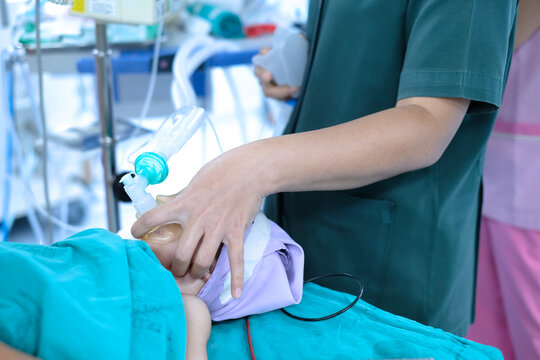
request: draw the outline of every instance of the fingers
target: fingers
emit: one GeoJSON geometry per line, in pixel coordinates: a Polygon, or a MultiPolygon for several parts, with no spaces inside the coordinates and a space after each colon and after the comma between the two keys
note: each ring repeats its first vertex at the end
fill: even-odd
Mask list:
{"type": "Polygon", "coordinates": [[[207,272],[203,275],[202,279],[205,283],[209,280],[211,276],[211,272],[207,272]]]}
{"type": "Polygon", "coordinates": [[[136,238],[141,238],[150,231],[158,226],[174,222],[180,223],[176,212],[172,210],[172,202],[171,205],[167,204],[158,207],[149,211],[139,218],[133,225],[131,229],[132,235],[136,238]]]}
{"type": "Polygon", "coordinates": [[[261,85],[273,83],[273,77],[271,73],[263,68],[259,66],[256,66],[254,72],[256,76],[261,84],[261,85]]]}
{"type": "MultiPolygon", "coordinates": [[[[284,85],[280,86],[275,83],[273,75],[267,70],[259,66],[256,66],[254,72],[260,83],[263,89],[265,96],[273,98],[280,100],[288,100],[297,94],[299,90],[298,87],[293,87],[288,85],[284,85]]],[[[264,55],[270,51],[270,48],[264,47],[259,51],[259,55],[264,55]]]]}
{"type": "MultiPolygon", "coordinates": [[[[171,266],[171,271],[174,276],[182,277],[186,274],[191,263],[191,261],[197,247],[201,241],[204,233],[202,228],[196,225],[190,227],[186,227],[185,231],[178,243],[171,266]]],[[[202,273],[199,278],[203,275],[202,273]]]]}
{"type": "Polygon", "coordinates": [[[280,100],[286,100],[290,99],[300,90],[296,87],[292,87],[288,85],[278,86],[271,83],[266,84],[261,84],[265,96],[280,100]]]}
{"type": "Polygon", "coordinates": [[[156,202],[159,204],[157,205],[162,205],[168,202],[176,197],[176,195],[157,195],[156,198],[156,202]]]}
{"type": "MultiPolygon", "coordinates": [[[[256,66],[254,71],[256,76],[259,80],[261,83],[266,82],[270,82],[274,79],[270,72],[259,66],[256,66]]],[[[258,55],[263,56],[267,54],[271,49],[270,47],[262,47],[259,51],[258,55]]]]}
{"type": "MultiPolygon", "coordinates": [[[[243,234],[239,232],[234,236],[228,236],[223,243],[227,246],[227,250],[231,272],[231,295],[235,298],[240,298],[243,286],[244,278],[243,234]]],[[[214,265],[216,254],[221,246],[221,241],[220,232],[216,232],[214,235],[208,236],[205,235],[205,240],[197,251],[194,257],[194,261],[191,265],[190,273],[193,278],[200,278],[210,273],[209,269],[214,265]]]]}
{"type": "Polygon", "coordinates": [[[300,90],[296,87],[292,87],[288,85],[278,86],[274,81],[272,74],[268,71],[261,67],[257,66],[255,68],[255,74],[259,81],[262,87],[265,96],[273,98],[280,100],[286,100],[291,98],[300,90]]]}
{"type": "Polygon", "coordinates": [[[240,236],[226,242],[231,272],[231,294],[233,298],[237,299],[241,297],[244,281],[244,258],[243,239],[240,234],[240,236]]]}
{"type": "Polygon", "coordinates": [[[259,51],[259,55],[261,55],[262,56],[267,54],[271,49],[271,47],[266,46],[262,47],[259,51]]]}
{"type": "Polygon", "coordinates": [[[188,272],[185,276],[181,277],[175,277],[176,282],[182,294],[186,294],[196,296],[201,290],[209,279],[211,274],[207,273],[200,279],[196,279],[192,277],[188,272]]]}
{"type": "Polygon", "coordinates": [[[221,240],[217,232],[214,232],[214,234],[205,234],[205,240],[196,251],[192,261],[190,273],[194,278],[198,278],[202,277],[205,273],[209,272],[213,264],[214,264],[217,251],[220,249],[221,240]]]}

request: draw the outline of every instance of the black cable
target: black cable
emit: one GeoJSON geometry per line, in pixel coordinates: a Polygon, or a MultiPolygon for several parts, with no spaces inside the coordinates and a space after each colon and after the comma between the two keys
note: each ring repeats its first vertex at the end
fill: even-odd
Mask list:
{"type": "Polygon", "coordinates": [[[281,310],[288,316],[297,320],[313,322],[327,320],[337,316],[352,308],[358,301],[361,297],[363,293],[364,287],[360,279],[354,275],[349,274],[345,273],[332,273],[315,277],[304,281],[304,284],[331,277],[348,277],[356,280],[359,286],[359,290],[358,294],[354,300],[350,304],[344,308],[332,314],[321,317],[315,318],[306,318],[295,315],[290,313],[283,308],[281,310]]]}

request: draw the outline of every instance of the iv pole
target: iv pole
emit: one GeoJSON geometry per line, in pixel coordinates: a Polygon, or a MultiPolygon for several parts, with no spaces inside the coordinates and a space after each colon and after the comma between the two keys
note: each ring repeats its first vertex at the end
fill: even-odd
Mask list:
{"type": "Polygon", "coordinates": [[[116,180],[116,142],[114,134],[114,122],[112,79],[111,51],[108,47],[107,36],[107,25],[102,23],[96,22],[96,47],[93,52],[96,66],[95,69],[98,103],[99,116],[101,127],[101,136],[100,140],[102,149],[102,161],[104,172],[104,178],[106,205],[108,228],[111,232],[118,232],[120,229],[119,210],[118,203],[113,191],[113,185],[116,180]]]}

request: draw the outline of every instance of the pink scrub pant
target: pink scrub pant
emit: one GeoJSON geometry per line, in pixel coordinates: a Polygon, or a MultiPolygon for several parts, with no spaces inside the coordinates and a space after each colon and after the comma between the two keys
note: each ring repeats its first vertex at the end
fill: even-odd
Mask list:
{"type": "Polygon", "coordinates": [[[518,228],[483,217],[482,221],[479,253],[476,298],[476,312],[475,323],[471,326],[467,338],[477,342],[494,346],[501,350],[506,360],[540,360],[540,232],[518,228]]]}

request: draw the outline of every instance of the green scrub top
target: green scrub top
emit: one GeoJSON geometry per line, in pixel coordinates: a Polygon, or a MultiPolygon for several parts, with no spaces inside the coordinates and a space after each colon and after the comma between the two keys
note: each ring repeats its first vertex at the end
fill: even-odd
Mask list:
{"type": "MultiPolygon", "coordinates": [[[[306,256],[305,277],[341,271],[356,274],[365,284],[364,299],[379,308],[464,336],[473,317],[476,256],[479,215],[481,204],[481,178],[485,146],[501,100],[511,57],[517,4],[517,0],[361,0],[326,0],[322,10],[317,42],[309,45],[315,47],[312,66],[302,91],[303,103],[295,109],[285,133],[302,132],[331,126],[394,107],[398,100],[414,96],[464,98],[472,100],[468,113],[454,138],[440,160],[432,166],[352,190],[284,193],[268,197],[265,212],[303,246],[306,256]]],[[[318,1],[311,1],[307,32],[308,41],[313,39],[314,19],[318,1]]],[[[356,292],[356,283],[336,280],[329,287],[349,292],[356,292]]]]}

